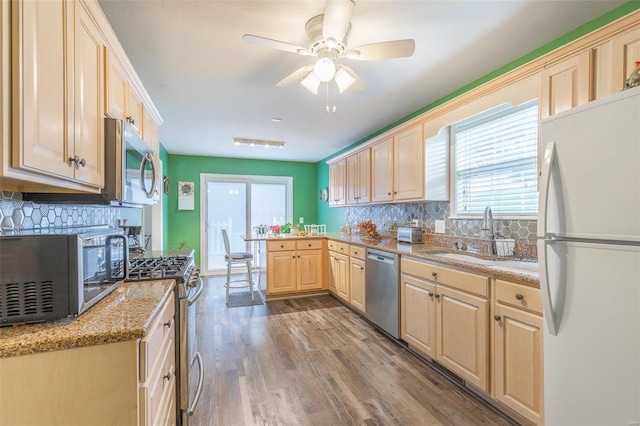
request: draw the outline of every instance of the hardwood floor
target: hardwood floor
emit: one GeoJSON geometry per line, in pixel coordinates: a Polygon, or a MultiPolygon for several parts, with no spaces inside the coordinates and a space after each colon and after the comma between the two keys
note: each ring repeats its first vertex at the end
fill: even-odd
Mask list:
{"type": "Polygon", "coordinates": [[[273,302],[260,306],[226,308],[222,277],[205,277],[205,289],[198,306],[198,347],[205,365],[205,382],[202,398],[192,418],[193,425],[441,425],[506,425],[509,421],[469,396],[402,347],[388,338],[331,296],[273,302]]]}

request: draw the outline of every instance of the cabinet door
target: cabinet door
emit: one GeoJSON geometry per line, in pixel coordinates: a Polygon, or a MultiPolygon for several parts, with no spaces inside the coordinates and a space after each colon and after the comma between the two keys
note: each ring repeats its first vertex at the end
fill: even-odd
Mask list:
{"type": "Polygon", "coordinates": [[[357,200],[358,204],[371,203],[371,161],[370,156],[371,151],[369,148],[357,153],[357,165],[356,169],[357,175],[357,200]]]}
{"type": "Polygon", "coordinates": [[[323,273],[322,250],[301,250],[297,252],[297,263],[296,267],[297,273],[297,290],[313,290],[322,289],[323,285],[323,273]]]}
{"type": "Polygon", "coordinates": [[[126,118],[129,123],[134,131],[141,137],[143,137],[143,120],[144,114],[143,112],[144,106],[140,97],[136,92],[133,87],[129,85],[129,89],[127,97],[127,101],[126,118]]]}
{"type": "Polygon", "coordinates": [[[403,274],[401,277],[401,338],[411,345],[413,348],[434,359],[436,358],[436,342],[437,332],[436,321],[437,317],[435,300],[436,286],[426,281],[403,274]]]}
{"type": "Polygon", "coordinates": [[[336,256],[330,252],[328,257],[329,259],[329,266],[330,270],[329,283],[328,288],[332,293],[337,294],[338,269],[338,265],[336,256]]]}
{"type": "Polygon", "coordinates": [[[73,84],[73,25],[65,25],[73,20],[72,5],[63,0],[50,1],[28,1],[12,2],[13,28],[13,48],[12,52],[13,78],[13,127],[12,166],[18,168],[25,169],[65,178],[74,178],[74,168],[68,159],[74,155],[68,146],[69,140],[73,138],[73,129],[68,126],[73,117],[73,100],[72,96],[73,84]]]}
{"type": "Polygon", "coordinates": [[[296,290],[296,251],[279,251],[277,252],[268,252],[267,261],[267,294],[275,294],[279,293],[292,292],[296,290]]]}
{"type": "Polygon", "coordinates": [[[365,261],[352,257],[350,257],[350,275],[351,305],[356,309],[363,313],[365,313],[365,270],[365,261]]]}
{"type": "Polygon", "coordinates": [[[103,49],[104,42],[101,35],[82,2],[73,2],[75,9],[74,92],[74,108],[75,112],[74,121],[75,132],[74,137],[74,153],[80,160],[80,165],[75,167],[75,180],[98,187],[104,187],[104,130],[103,96],[104,80],[103,49]]]}
{"type": "Polygon", "coordinates": [[[393,139],[388,139],[371,146],[371,202],[375,203],[393,200],[393,164],[393,139]]]}
{"type": "Polygon", "coordinates": [[[496,399],[503,403],[535,424],[543,424],[543,349],[542,316],[533,314],[496,303],[495,310],[496,319],[494,333],[494,358],[493,363],[495,383],[494,387],[496,399]]]}
{"type": "Polygon", "coordinates": [[[640,60],[640,28],[639,28],[621,35],[612,39],[612,88],[614,93],[623,90],[627,79],[631,73],[636,67],[635,62],[640,60]]]}
{"type": "Polygon", "coordinates": [[[125,119],[125,115],[127,104],[128,86],[128,82],[123,70],[117,60],[112,54],[106,46],[104,50],[105,64],[105,115],[111,118],[121,119],[125,119]]]}
{"type": "Polygon", "coordinates": [[[398,201],[424,198],[424,142],[422,136],[422,125],[418,125],[401,133],[394,137],[394,200],[398,201]]]}
{"type": "Polygon", "coordinates": [[[489,304],[488,300],[438,285],[437,292],[437,313],[438,319],[437,342],[437,360],[445,366],[485,392],[489,390],[488,372],[489,368],[488,361],[489,337],[488,326],[489,304]]]}
{"type": "Polygon", "coordinates": [[[359,187],[358,182],[358,158],[357,153],[346,158],[346,203],[352,205],[358,203],[358,191],[359,187]]]}
{"type": "Polygon", "coordinates": [[[346,205],[346,194],[345,189],[346,181],[346,158],[330,165],[329,170],[329,206],[346,205]]]}
{"type": "Polygon", "coordinates": [[[350,293],[349,270],[349,257],[337,254],[336,257],[336,289],[337,295],[346,301],[350,303],[350,293]]]}
{"type": "Polygon", "coordinates": [[[545,118],[588,102],[591,100],[591,51],[586,51],[545,69],[540,73],[541,77],[539,105],[541,119],[545,118]]]}

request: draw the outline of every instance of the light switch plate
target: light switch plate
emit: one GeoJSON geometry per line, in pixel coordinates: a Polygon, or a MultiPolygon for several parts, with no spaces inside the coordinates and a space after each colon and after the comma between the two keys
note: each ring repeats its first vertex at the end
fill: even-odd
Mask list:
{"type": "Polygon", "coordinates": [[[444,234],[445,232],[445,220],[436,220],[435,223],[435,233],[440,234],[444,234]]]}
{"type": "Polygon", "coordinates": [[[304,217],[299,217],[299,223],[302,224],[304,223],[304,217]]]}

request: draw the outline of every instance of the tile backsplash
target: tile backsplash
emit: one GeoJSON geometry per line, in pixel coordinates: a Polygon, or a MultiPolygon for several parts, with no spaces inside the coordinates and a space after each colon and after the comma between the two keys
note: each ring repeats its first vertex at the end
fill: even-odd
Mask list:
{"type": "MultiPolygon", "coordinates": [[[[422,202],[417,203],[390,204],[356,207],[347,207],[345,213],[345,223],[354,226],[363,221],[369,219],[377,225],[379,229],[386,230],[393,229],[397,226],[409,223],[414,219],[418,219],[418,223],[426,233],[435,234],[435,221],[445,219],[445,235],[457,237],[476,238],[486,238],[485,231],[481,230],[482,226],[482,219],[451,219],[450,202],[422,202]]],[[[535,243],[537,235],[537,220],[512,220],[494,219],[494,229],[502,237],[535,243]]]]}
{"type": "Polygon", "coordinates": [[[5,191],[0,191],[0,231],[14,231],[60,227],[107,225],[111,227],[115,227],[119,219],[128,219],[131,225],[141,224],[141,216],[140,209],[130,208],[89,205],[55,204],[35,203],[21,200],[21,194],[5,191]]]}

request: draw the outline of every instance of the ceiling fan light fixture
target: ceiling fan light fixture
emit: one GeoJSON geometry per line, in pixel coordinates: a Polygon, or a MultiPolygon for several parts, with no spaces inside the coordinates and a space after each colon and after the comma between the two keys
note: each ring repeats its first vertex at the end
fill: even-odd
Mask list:
{"type": "Polygon", "coordinates": [[[330,59],[326,57],[318,59],[314,66],[314,73],[321,82],[327,82],[331,80],[334,76],[336,71],[335,63],[330,59]]]}
{"type": "Polygon", "coordinates": [[[361,54],[360,51],[356,50],[348,50],[344,55],[345,58],[352,59],[357,59],[359,58],[361,54]]]}
{"type": "Polygon", "coordinates": [[[340,93],[342,93],[350,87],[356,82],[356,79],[347,72],[344,68],[340,68],[335,75],[335,81],[338,87],[340,93]]]}
{"type": "Polygon", "coordinates": [[[316,75],[315,72],[310,72],[302,81],[301,79],[301,84],[308,90],[312,93],[317,95],[318,89],[321,83],[321,82],[316,75]]]}

